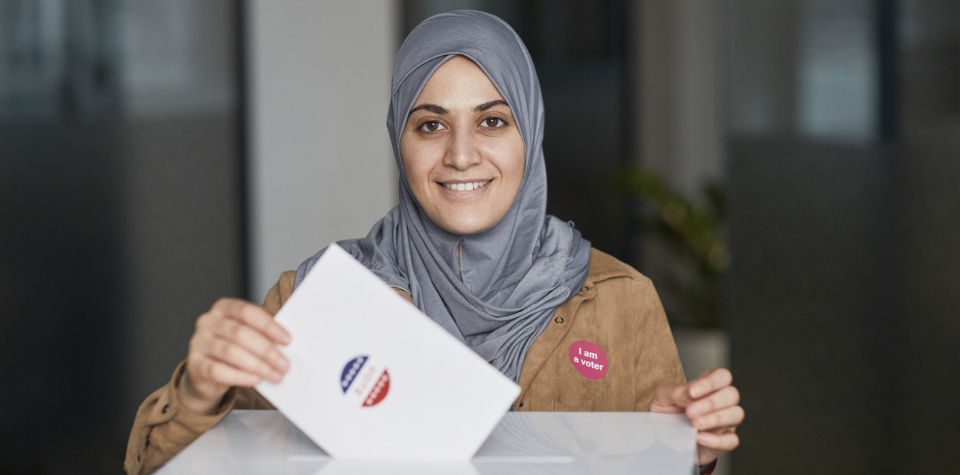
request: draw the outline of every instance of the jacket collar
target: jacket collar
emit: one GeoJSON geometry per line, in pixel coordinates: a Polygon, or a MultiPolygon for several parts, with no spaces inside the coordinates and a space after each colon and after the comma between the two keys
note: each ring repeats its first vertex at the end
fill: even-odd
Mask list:
{"type": "Polygon", "coordinates": [[[584,283],[584,287],[591,288],[597,283],[614,278],[626,277],[630,277],[637,272],[627,265],[610,255],[596,249],[592,247],[588,275],[584,283]]]}

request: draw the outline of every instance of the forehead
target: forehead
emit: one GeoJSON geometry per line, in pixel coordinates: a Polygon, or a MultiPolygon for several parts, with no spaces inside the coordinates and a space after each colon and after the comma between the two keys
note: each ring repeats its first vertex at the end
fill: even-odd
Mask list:
{"type": "Polygon", "coordinates": [[[464,56],[455,56],[440,66],[429,79],[421,92],[414,106],[427,103],[448,106],[463,106],[472,108],[479,104],[503,98],[492,82],[478,65],[464,56]]]}

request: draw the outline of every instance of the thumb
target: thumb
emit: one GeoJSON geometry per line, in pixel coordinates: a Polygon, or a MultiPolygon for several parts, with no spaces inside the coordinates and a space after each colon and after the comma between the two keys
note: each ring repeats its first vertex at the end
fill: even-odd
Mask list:
{"type": "Polygon", "coordinates": [[[687,384],[668,383],[662,383],[655,392],[650,411],[658,413],[683,413],[685,408],[694,401],[689,394],[689,389],[687,384]]]}

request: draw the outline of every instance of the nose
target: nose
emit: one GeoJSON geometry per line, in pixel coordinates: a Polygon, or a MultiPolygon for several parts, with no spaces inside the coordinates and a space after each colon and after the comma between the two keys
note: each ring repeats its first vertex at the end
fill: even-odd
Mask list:
{"type": "Polygon", "coordinates": [[[466,170],[472,166],[481,163],[481,154],[477,146],[476,137],[469,131],[458,128],[453,131],[443,160],[444,165],[460,170],[466,170]]]}

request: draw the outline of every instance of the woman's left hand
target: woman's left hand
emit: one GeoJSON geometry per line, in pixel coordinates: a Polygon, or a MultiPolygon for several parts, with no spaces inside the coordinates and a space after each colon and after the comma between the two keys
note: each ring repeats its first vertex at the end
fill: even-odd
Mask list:
{"type": "Polygon", "coordinates": [[[685,413],[698,431],[697,436],[699,463],[702,467],[712,462],[722,454],[739,446],[739,439],[735,432],[738,425],[744,420],[745,412],[739,405],[740,397],[738,390],[732,384],[732,376],[729,370],[720,367],[703,373],[695,380],[684,385],[672,383],[661,384],[657,389],[650,411],[657,413],[685,413]]]}

